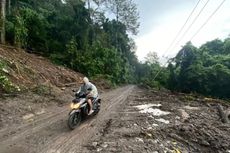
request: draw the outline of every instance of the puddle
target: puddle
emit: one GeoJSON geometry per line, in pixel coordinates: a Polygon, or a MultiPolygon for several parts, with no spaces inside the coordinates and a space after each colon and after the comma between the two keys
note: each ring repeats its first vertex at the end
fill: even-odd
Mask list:
{"type": "Polygon", "coordinates": [[[154,123],[152,125],[153,127],[157,127],[159,125],[154,123]]]}
{"type": "Polygon", "coordinates": [[[171,113],[169,112],[163,111],[157,108],[151,108],[154,107],[159,107],[162,105],[160,104],[145,104],[143,105],[133,106],[139,109],[140,111],[138,112],[143,113],[148,113],[154,116],[158,116],[167,115],[171,113]]]}
{"type": "Polygon", "coordinates": [[[167,124],[171,123],[169,121],[162,118],[159,119],[155,119],[156,121],[161,122],[167,124]]]}
{"type": "Polygon", "coordinates": [[[146,109],[152,107],[159,107],[163,105],[160,104],[145,104],[143,105],[133,106],[141,110],[144,109],[146,109]]]}
{"type": "Polygon", "coordinates": [[[158,116],[167,115],[171,113],[169,112],[163,111],[159,109],[154,108],[156,109],[152,108],[148,108],[138,111],[141,113],[149,113],[154,116],[158,116]]]}

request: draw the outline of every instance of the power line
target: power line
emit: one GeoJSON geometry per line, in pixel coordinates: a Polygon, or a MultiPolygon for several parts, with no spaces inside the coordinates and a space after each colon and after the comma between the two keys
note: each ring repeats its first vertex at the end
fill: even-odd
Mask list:
{"type": "Polygon", "coordinates": [[[169,52],[168,51],[175,42],[181,33],[184,29],[189,20],[196,9],[199,4],[201,0],[199,0],[189,15],[185,22],[181,28],[178,32],[177,34],[171,43],[163,54],[163,55],[167,53],[165,52],[169,52]]]}
{"type": "MultiPolygon", "coordinates": [[[[201,1],[202,0],[199,0],[189,15],[182,27],[179,31],[176,36],[167,49],[164,53],[163,55],[163,57],[165,53],[166,54],[172,46],[179,36],[180,34],[184,29],[189,20],[194,12],[201,1]]],[[[163,67],[167,64],[169,60],[166,61],[166,62],[162,67],[157,73],[154,77],[153,80],[155,80],[158,75],[163,69],[163,67]]],[[[210,0],[208,0],[204,6],[199,13],[197,17],[201,14],[202,11],[209,1],[210,0]]],[[[192,21],[195,22],[195,20],[192,21]]]]}
{"type": "Polygon", "coordinates": [[[209,2],[211,0],[207,0],[205,4],[199,12],[192,22],[183,34],[173,47],[172,51],[174,49],[184,37],[188,32],[199,17],[200,15],[203,11],[209,2]]]}
{"type": "Polygon", "coordinates": [[[226,0],[223,0],[220,4],[215,10],[207,19],[202,25],[191,38],[190,41],[197,35],[200,31],[208,22],[213,16],[214,14],[215,16],[215,14],[220,8],[224,3],[226,0]]]}
{"type": "MultiPolygon", "coordinates": [[[[214,11],[207,19],[197,31],[191,38],[190,40],[192,40],[200,31],[208,22],[215,14],[220,8],[224,3],[226,0],[223,0],[214,11]]],[[[157,73],[154,77],[153,80],[154,81],[159,74],[163,69],[163,67],[165,67],[167,63],[168,63],[170,59],[166,61],[166,62],[157,73]]]]}

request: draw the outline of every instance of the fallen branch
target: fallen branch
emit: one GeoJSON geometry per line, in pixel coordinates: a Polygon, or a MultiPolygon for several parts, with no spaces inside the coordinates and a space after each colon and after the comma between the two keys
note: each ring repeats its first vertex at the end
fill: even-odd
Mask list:
{"type": "Polygon", "coordinates": [[[229,111],[224,111],[223,106],[219,104],[218,103],[217,107],[220,117],[221,121],[224,123],[230,123],[230,111],[228,110],[229,111]]]}
{"type": "Polygon", "coordinates": [[[77,84],[76,82],[74,82],[70,83],[64,84],[65,87],[70,87],[77,84]]]}

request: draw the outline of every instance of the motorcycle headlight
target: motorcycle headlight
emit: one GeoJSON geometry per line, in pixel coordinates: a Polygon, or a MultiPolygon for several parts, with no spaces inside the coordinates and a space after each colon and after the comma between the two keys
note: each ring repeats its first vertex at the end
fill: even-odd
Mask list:
{"type": "Polygon", "coordinates": [[[77,109],[81,106],[80,105],[79,103],[75,104],[76,103],[71,103],[71,106],[69,106],[73,109],[77,109]]]}

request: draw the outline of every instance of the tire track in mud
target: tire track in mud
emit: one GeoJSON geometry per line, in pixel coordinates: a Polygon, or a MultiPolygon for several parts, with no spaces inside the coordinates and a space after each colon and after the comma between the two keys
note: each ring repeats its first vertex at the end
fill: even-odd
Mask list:
{"type": "Polygon", "coordinates": [[[31,134],[31,129],[34,132],[36,132],[48,125],[52,124],[53,123],[59,119],[59,117],[63,115],[67,110],[67,108],[63,109],[65,110],[57,111],[59,112],[55,114],[52,112],[53,113],[44,114],[49,116],[44,116],[38,119],[31,123],[28,123],[19,127],[14,127],[5,129],[1,131],[0,132],[0,138],[1,144],[3,143],[8,144],[10,140],[11,142],[14,141],[15,141],[19,138],[25,137],[26,135],[31,134]],[[29,130],[27,129],[32,128],[29,130]],[[44,121],[45,119],[45,123],[44,121]]]}
{"type": "Polygon", "coordinates": [[[119,88],[109,92],[101,95],[102,101],[102,105],[100,113],[96,116],[89,119],[83,122],[79,127],[72,131],[69,131],[67,125],[66,127],[66,122],[68,115],[69,108],[66,106],[60,108],[57,113],[53,114],[46,113],[40,118],[31,123],[26,124],[19,127],[14,127],[10,128],[0,131],[0,153],[12,153],[16,152],[21,153],[25,152],[30,153],[35,153],[39,152],[46,153],[57,153],[74,152],[78,152],[81,148],[84,143],[92,136],[96,133],[100,126],[113,109],[120,103],[124,101],[132,90],[134,86],[128,86],[119,88]]]}

